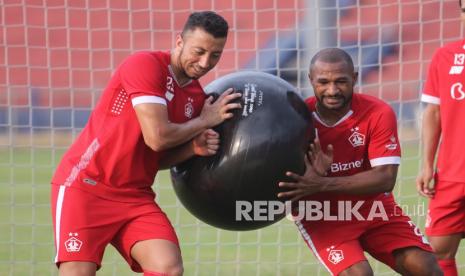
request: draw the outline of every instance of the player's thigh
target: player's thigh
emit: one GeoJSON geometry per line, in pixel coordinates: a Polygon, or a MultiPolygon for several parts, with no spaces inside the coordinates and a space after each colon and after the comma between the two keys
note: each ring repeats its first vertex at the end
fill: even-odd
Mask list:
{"type": "Polygon", "coordinates": [[[362,276],[370,276],[374,275],[373,271],[368,261],[361,261],[351,266],[345,270],[338,274],[338,276],[355,276],[353,275],[362,276]]]}
{"type": "Polygon", "coordinates": [[[463,237],[462,232],[457,234],[448,235],[440,236],[429,236],[428,238],[433,249],[436,255],[440,259],[450,259],[455,258],[456,253],[457,253],[460,242],[463,237]]]}
{"type": "Polygon", "coordinates": [[[425,231],[428,236],[438,236],[449,235],[459,233],[465,233],[465,183],[441,181],[436,181],[435,186],[436,192],[434,198],[430,199],[428,207],[428,211],[425,228],[425,231]]]}
{"type": "Polygon", "coordinates": [[[103,256],[104,250],[123,223],[119,219],[116,215],[120,214],[116,206],[112,206],[113,202],[104,200],[91,194],[75,188],[55,185],[52,185],[52,211],[55,237],[56,253],[55,261],[58,267],[63,262],[83,261],[81,262],[94,262],[99,269],[103,256]]]}
{"type": "Polygon", "coordinates": [[[155,268],[166,266],[169,271],[171,266],[175,270],[180,267],[182,268],[182,260],[177,237],[175,231],[166,215],[155,202],[151,201],[144,204],[139,204],[133,207],[129,207],[128,211],[134,216],[118,233],[112,241],[112,245],[116,248],[129,264],[134,271],[139,272],[145,270],[156,271],[152,268],[155,268]]]}
{"type": "Polygon", "coordinates": [[[171,241],[158,239],[154,239],[150,240],[138,241],[131,250],[131,256],[141,266],[144,271],[151,271],[173,275],[181,275],[183,271],[182,258],[179,246],[171,241]]]}
{"type": "Polygon", "coordinates": [[[59,276],[91,276],[96,275],[97,266],[95,263],[91,262],[80,262],[74,261],[72,262],[64,262],[60,265],[59,272],[59,276]]]}

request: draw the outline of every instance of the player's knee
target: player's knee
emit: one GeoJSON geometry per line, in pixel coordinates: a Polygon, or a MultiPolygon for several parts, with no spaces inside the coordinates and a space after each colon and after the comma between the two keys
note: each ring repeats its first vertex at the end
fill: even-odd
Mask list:
{"type": "Polygon", "coordinates": [[[175,265],[173,265],[167,268],[167,274],[171,276],[179,276],[183,275],[184,269],[182,263],[178,263],[175,265]]]}
{"type": "Polygon", "coordinates": [[[178,276],[183,275],[184,269],[182,263],[183,262],[168,262],[164,261],[166,262],[156,262],[152,263],[147,267],[142,269],[147,272],[154,273],[152,274],[147,274],[149,275],[153,275],[174,276],[178,276]]]}
{"type": "Polygon", "coordinates": [[[418,269],[414,275],[435,276],[442,276],[443,274],[442,270],[441,270],[437,261],[437,260],[433,254],[429,253],[427,253],[419,262],[419,264],[418,269]]]}

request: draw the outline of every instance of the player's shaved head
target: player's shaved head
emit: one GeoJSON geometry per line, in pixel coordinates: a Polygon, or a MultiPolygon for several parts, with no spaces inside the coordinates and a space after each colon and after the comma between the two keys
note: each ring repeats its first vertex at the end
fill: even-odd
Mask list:
{"type": "Polygon", "coordinates": [[[341,49],[337,48],[327,48],[322,50],[321,50],[315,54],[311,61],[310,66],[310,71],[311,73],[315,65],[318,61],[326,63],[337,63],[342,62],[346,63],[351,74],[355,71],[352,59],[348,53],[341,49]]]}

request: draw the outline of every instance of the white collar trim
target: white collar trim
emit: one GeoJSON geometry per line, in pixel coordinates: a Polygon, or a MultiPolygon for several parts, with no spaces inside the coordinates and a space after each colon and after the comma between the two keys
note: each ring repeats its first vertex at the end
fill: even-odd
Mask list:
{"type": "Polygon", "coordinates": [[[172,69],[171,65],[168,65],[168,68],[171,75],[179,87],[182,88],[188,86],[192,81],[192,79],[189,79],[189,81],[185,83],[185,84],[181,86],[178,81],[175,74],[174,73],[172,69]]]}
{"type": "Polygon", "coordinates": [[[349,110],[342,118],[333,125],[327,125],[319,116],[317,112],[312,112],[313,117],[319,122],[326,127],[335,127],[340,124],[347,119],[353,114],[353,110],[349,110]]]}

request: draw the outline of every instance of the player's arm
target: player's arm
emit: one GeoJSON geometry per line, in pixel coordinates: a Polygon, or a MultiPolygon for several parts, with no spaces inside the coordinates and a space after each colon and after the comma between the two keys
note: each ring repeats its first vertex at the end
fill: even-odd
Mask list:
{"type": "Polygon", "coordinates": [[[162,156],[159,161],[159,169],[167,169],[173,166],[189,159],[195,155],[202,156],[210,156],[216,154],[219,147],[219,134],[211,129],[207,129],[190,141],[181,145],[164,152],[162,156]]]}
{"type": "Polygon", "coordinates": [[[375,194],[385,192],[390,192],[394,187],[398,168],[398,164],[388,164],[376,166],[369,170],[349,176],[335,177],[323,177],[316,173],[311,163],[306,161],[306,172],[301,176],[292,172],[287,172],[286,175],[291,178],[294,182],[280,182],[279,186],[289,191],[279,193],[277,197],[284,198],[288,198],[291,200],[297,200],[305,196],[320,192],[329,192],[359,195],[375,194]]]}
{"type": "Polygon", "coordinates": [[[423,146],[422,155],[422,169],[416,180],[417,189],[420,194],[426,197],[432,197],[434,194],[434,188],[430,186],[430,183],[433,178],[434,172],[434,162],[440,138],[441,133],[440,110],[440,106],[432,103],[428,103],[423,113],[422,126],[422,142],[423,146]]]}
{"type": "Polygon", "coordinates": [[[138,104],[134,106],[135,111],[139,122],[141,126],[142,134],[145,142],[149,147],[155,151],[162,151],[185,143],[207,129],[215,126],[232,117],[231,109],[241,108],[240,103],[233,103],[232,101],[240,97],[241,93],[233,93],[233,89],[227,89],[214,103],[212,96],[206,100],[202,110],[200,116],[181,124],[171,123],[168,118],[168,111],[166,105],[155,103],[148,103],[138,104]]]}
{"type": "Polygon", "coordinates": [[[387,165],[383,165],[377,166],[369,170],[349,176],[339,177],[323,177],[323,183],[320,187],[321,192],[336,192],[340,193],[358,195],[382,193],[383,192],[390,192],[394,188],[396,180],[398,168],[398,164],[391,164],[387,165]]]}

